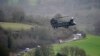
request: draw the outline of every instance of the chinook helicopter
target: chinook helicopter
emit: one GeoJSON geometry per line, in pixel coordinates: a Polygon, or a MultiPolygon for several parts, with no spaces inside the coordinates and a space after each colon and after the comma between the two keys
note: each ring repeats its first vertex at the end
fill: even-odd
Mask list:
{"type": "Polygon", "coordinates": [[[67,16],[62,16],[59,14],[58,13],[55,17],[50,20],[51,25],[54,29],[57,28],[61,27],[68,28],[71,26],[77,25],[76,24],[74,21],[74,17],[70,17],[72,18],[70,20],[66,22],[65,20],[65,22],[61,21],[59,21],[60,18],[69,17],[67,16]]]}

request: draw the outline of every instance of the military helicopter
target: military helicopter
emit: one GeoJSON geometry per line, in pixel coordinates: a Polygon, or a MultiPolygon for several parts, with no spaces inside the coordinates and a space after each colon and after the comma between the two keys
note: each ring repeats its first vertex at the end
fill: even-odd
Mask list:
{"type": "Polygon", "coordinates": [[[57,15],[55,16],[57,17],[55,17],[50,20],[51,26],[55,29],[60,27],[69,28],[71,26],[77,25],[76,24],[74,21],[74,17],[71,17],[71,18],[68,22],[64,21],[66,22],[59,21],[60,18],[69,17],[67,16],[63,16],[63,17],[59,14],[57,15]]]}

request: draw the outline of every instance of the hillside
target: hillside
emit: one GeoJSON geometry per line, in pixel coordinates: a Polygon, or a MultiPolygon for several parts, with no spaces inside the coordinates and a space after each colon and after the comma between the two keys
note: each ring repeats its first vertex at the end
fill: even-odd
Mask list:
{"type": "Polygon", "coordinates": [[[34,26],[26,24],[18,23],[14,23],[4,22],[0,22],[0,26],[6,30],[27,30],[31,28],[32,27],[34,26]]]}
{"type": "MultiPolygon", "coordinates": [[[[69,42],[64,43],[60,44],[54,44],[54,49],[56,53],[60,51],[59,50],[63,47],[68,46],[76,46],[85,50],[88,56],[100,56],[100,36],[91,35],[87,35],[87,38],[80,40],[69,42]]],[[[34,26],[26,24],[18,23],[11,23],[5,22],[7,23],[3,22],[0,22],[0,26],[7,30],[10,30],[8,29],[13,30],[27,30],[31,28],[32,27],[34,26]]]]}
{"type": "Polygon", "coordinates": [[[79,41],[74,41],[66,43],[60,44],[55,44],[54,47],[55,52],[58,52],[60,49],[61,48],[65,46],[76,46],[85,50],[88,56],[100,56],[100,36],[88,35],[86,39],[78,40],[79,41]]]}

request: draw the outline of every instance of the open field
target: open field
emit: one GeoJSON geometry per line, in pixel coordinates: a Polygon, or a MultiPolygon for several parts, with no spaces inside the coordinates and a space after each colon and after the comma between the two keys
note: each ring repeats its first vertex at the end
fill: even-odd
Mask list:
{"type": "Polygon", "coordinates": [[[65,43],[61,44],[54,44],[54,48],[55,52],[59,52],[60,48],[64,47],[65,46],[76,46],[85,50],[88,56],[100,56],[100,36],[88,35],[86,39],[79,40],[65,43]]]}
{"type": "Polygon", "coordinates": [[[0,22],[0,26],[5,29],[8,30],[27,30],[31,28],[32,27],[34,26],[26,24],[18,23],[11,23],[5,22],[7,23],[3,22],[0,22]]]}

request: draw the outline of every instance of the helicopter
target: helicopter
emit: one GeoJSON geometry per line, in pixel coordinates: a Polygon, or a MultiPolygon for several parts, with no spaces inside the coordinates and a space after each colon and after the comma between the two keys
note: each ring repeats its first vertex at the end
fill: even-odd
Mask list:
{"type": "MultiPolygon", "coordinates": [[[[60,22],[62,21],[59,22],[57,19],[53,18],[50,20],[51,26],[55,29],[60,27],[69,28],[71,26],[77,25],[76,24],[76,22],[74,22],[74,17],[70,17],[72,18],[70,20],[66,22],[67,21],[63,22],[64,21],[60,22]]],[[[63,16],[63,17],[60,15],[56,15],[59,16],[55,18],[60,18],[69,17],[67,16],[63,16]]]]}

